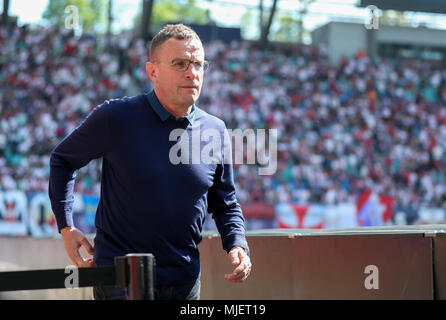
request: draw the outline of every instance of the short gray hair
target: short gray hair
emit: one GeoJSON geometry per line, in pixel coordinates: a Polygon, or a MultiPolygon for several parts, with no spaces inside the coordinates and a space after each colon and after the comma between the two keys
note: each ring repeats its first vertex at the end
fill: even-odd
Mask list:
{"type": "Polygon", "coordinates": [[[154,52],[166,41],[171,38],[174,38],[179,40],[190,39],[195,38],[201,42],[201,40],[195,31],[190,27],[183,24],[168,24],[162,28],[155,36],[152,40],[150,44],[150,60],[154,56],[154,52]]]}

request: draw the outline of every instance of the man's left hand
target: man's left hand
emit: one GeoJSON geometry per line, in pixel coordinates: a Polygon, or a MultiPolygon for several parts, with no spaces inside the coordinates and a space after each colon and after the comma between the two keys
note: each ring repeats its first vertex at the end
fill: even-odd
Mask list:
{"type": "Polygon", "coordinates": [[[251,269],[252,264],[250,258],[244,249],[236,246],[237,247],[232,248],[228,255],[231,263],[235,268],[232,274],[225,274],[225,278],[230,282],[238,283],[244,281],[249,276],[251,269]]]}

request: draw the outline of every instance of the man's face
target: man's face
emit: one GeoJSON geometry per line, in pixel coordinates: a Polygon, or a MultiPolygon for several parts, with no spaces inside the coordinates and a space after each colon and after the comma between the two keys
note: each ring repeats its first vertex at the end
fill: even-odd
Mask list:
{"type": "Polygon", "coordinates": [[[204,61],[204,50],[200,41],[194,38],[181,40],[170,38],[157,48],[152,58],[153,62],[146,63],[146,70],[150,78],[154,83],[154,88],[158,98],[165,107],[184,110],[191,106],[198,98],[200,94],[203,80],[203,70],[199,70],[191,63],[186,71],[177,71],[172,66],[172,60],[177,59],[187,59],[202,62],[204,61]]]}

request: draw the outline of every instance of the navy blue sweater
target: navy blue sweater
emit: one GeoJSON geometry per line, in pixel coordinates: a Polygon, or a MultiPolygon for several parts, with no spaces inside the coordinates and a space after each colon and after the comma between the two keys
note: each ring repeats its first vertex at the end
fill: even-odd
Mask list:
{"type": "Polygon", "coordinates": [[[93,159],[102,158],[101,194],[95,218],[96,234],[94,241],[94,261],[99,265],[112,265],[114,256],[121,256],[127,253],[153,253],[156,260],[156,282],[162,285],[185,283],[196,279],[200,273],[199,252],[197,246],[201,240],[202,227],[207,213],[211,213],[222,239],[223,249],[228,252],[234,245],[248,249],[242,212],[235,195],[232,165],[221,156],[219,163],[175,164],[170,161],[169,153],[177,141],[169,141],[169,136],[173,129],[183,129],[190,135],[193,127],[199,125],[202,130],[209,128],[215,129],[223,136],[225,123],[194,105],[193,112],[187,117],[176,119],[165,110],[153,92],[128,98],[108,100],[95,108],[81,124],[57,146],[51,154],[50,163],[49,195],[59,230],[72,224],[73,189],[77,170],[86,165],[93,159]]]}

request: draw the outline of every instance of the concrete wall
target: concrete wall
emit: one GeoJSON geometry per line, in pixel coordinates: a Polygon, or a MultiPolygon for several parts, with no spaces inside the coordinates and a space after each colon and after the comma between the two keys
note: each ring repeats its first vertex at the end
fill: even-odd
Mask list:
{"type": "MultiPolygon", "coordinates": [[[[10,271],[42,269],[55,269],[64,268],[72,263],[66,254],[62,239],[46,239],[24,238],[2,237],[0,240],[0,271],[10,271]]],[[[76,300],[81,299],[93,299],[91,288],[68,289],[39,290],[0,292],[0,299],[35,299],[40,300],[55,299],[59,300],[72,299],[76,300]]],[[[82,250],[81,254],[86,254],[82,250]]]]}
{"type": "Polygon", "coordinates": [[[319,46],[324,46],[328,51],[329,62],[333,64],[338,64],[342,56],[351,57],[359,50],[367,50],[366,37],[366,33],[367,29],[363,25],[355,23],[331,22],[312,32],[312,43],[319,46]]]}
{"type": "MultiPolygon", "coordinates": [[[[323,46],[328,50],[329,60],[331,64],[339,64],[339,59],[343,56],[349,57],[354,56],[357,51],[361,49],[366,51],[370,51],[370,42],[368,45],[367,30],[363,24],[358,23],[334,22],[330,22],[312,32],[312,40],[313,44],[323,46]]],[[[377,29],[372,30],[376,46],[386,43],[395,44],[409,44],[415,46],[419,46],[446,47],[446,31],[421,27],[417,28],[390,26],[381,26],[377,29]]]]}
{"type": "Polygon", "coordinates": [[[377,41],[380,43],[392,43],[409,44],[423,46],[446,47],[446,30],[440,30],[424,28],[417,28],[381,26],[377,32],[377,41]]]}
{"type": "MultiPolygon", "coordinates": [[[[446,225],[432,225],[428,226],[361,228],[339,230],[335,229],[316,230],[294,229],[269,230],[248,232],[248,241],[250,245],[253,268],[251,275],[244,284],[229,283],[224,278],[224,274],[232,272],[232,268],[217,233],[206,233],[200,246],[202,269],[202,299],[306,299],[446,299],[446,225]]],[[[64,268],[72,263],[65,254],[62,239],[4,238],[0,238],[0,271],[64,268]]],[[[0,292],[0,299],[92,299],[92,288],[0,292]]]]}

